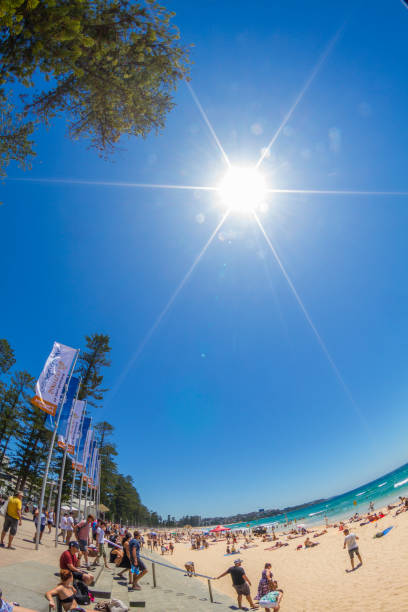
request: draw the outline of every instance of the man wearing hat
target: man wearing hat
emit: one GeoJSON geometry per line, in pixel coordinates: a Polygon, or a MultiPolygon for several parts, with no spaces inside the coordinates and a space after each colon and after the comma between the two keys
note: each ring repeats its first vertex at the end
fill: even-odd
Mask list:
{"type": "Polygon", "coordinates": [[[61,554],[60,559],[60,569],[65,569],[71,571],[74,579],[83,581],[88,587],[93,583],[94,579],[92,574],[82,571],[79,567],[79,561],[77,555],[79,551],[79,544],[75,541],[71,541],[68,546],[68,549],[61,554]]]}
{"type": "Polygon", "coordinates": [[[2,533],[1,534],[1,539],[0,546],[4,548],[4,541],[6,533],[9,531],[8,546],[9,549],[14,549],[11,545],[14,537],[16,534],[18,525],[21,525],[22,504],[23,492],[18,490],[17,494],[9,498],[5,515],[2,533]]]}
{"type": "Polygon", "coordinates": [[[246,576],[244,568],[241,565],[243,560],[239,559],[236,559],[233,566],[216,578],[219,579],[223,577],[228,574],[231,574],[232,582],[233,586],[237,593],[238,605],[239,609],[241,609],[242,598],[243,594],[246,598],[251,608],[252,609],[256,609],[259,607],[254,604],[250,594],[250,589],[251,583],[247,576],[246,576]]]}

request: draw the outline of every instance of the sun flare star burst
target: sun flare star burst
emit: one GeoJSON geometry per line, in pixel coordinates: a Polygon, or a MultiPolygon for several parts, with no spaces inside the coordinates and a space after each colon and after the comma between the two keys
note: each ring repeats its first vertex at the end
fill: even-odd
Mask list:
{"type": "Polygon", "coordinates": [[[219,192],[222,203],[230,210],[242,212],[249,212],[255,209],[264,202],[267,194],[267,189],[264,177],[256,168],[252,168],[230,167],[219,185],[219,192]]]}

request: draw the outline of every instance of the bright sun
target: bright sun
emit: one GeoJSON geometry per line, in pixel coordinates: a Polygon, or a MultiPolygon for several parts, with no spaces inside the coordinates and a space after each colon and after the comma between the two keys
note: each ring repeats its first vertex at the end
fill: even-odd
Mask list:
{"type": "Polygon", "coordinates": [[[253,210],[261,204],[262,204],[266,196],[266,186],[265,181],[261,173],[255,168],[247,168],[231,167],[227,172],[218,188],[222,202],[230,209],[245,212],[253,210]]]}

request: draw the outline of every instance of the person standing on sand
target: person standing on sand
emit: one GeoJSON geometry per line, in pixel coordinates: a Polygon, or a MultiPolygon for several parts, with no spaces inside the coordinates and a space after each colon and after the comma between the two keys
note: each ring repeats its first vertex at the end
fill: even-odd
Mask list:
{"type": "Polygon", "coordinates": [[[345,538],[344,541],[343,550],[347,547],[350,558],[352,570],[354,570],[354,554],[356,554],[358,558],[359,562],[359,566],[363,565],[362,559],[360,555],[358,546],[356,540],[360,539],[353,533],[349,533],[349,529],[345,528],[344,531],[345,538]]]}
{"type": "Polygon", "coordinates": [[[241,602],[242,604],[242,596],[244,595],[250,605],[251,609],[258,609],[258,606],[254,604],[250,594],[250,589],[251,583],[246,575],[243,567],[241,567],[242,560],[237,558],[234,562],[234,566],[231,567],[215,579],[219,579],[229,574],[231,575],[233,586],[237,594],[238,608],[242,609],[241,602]]]}

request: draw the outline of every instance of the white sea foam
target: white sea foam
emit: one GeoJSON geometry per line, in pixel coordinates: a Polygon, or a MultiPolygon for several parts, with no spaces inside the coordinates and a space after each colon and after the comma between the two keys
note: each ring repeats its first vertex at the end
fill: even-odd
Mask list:
{"type": "Polygon", "coordinates": [[[394,484],[394,488],[400,487],[401,486],[407,483],[408,483],[408,478],[404,480],[394,484]]]}
{"type": "Polygon", "coordinates": [[[325,510],[321,510],[321,511],[308,514],[310,515],[308,516],[312,516],[317,515],[321,513],[325,512],[325,510]]]}
{"type": "Polygon", "coordinates": [[[355,496],[360,496],[367,492],[368,491],[364,491],[359,493],[355,496]]]}
{"type": "Polygon", "coordinates": [[[382,487],[386,484],[388,483],[386,482],[384,482],[380,484],[379,483],[378,488],[382,487]]]}

